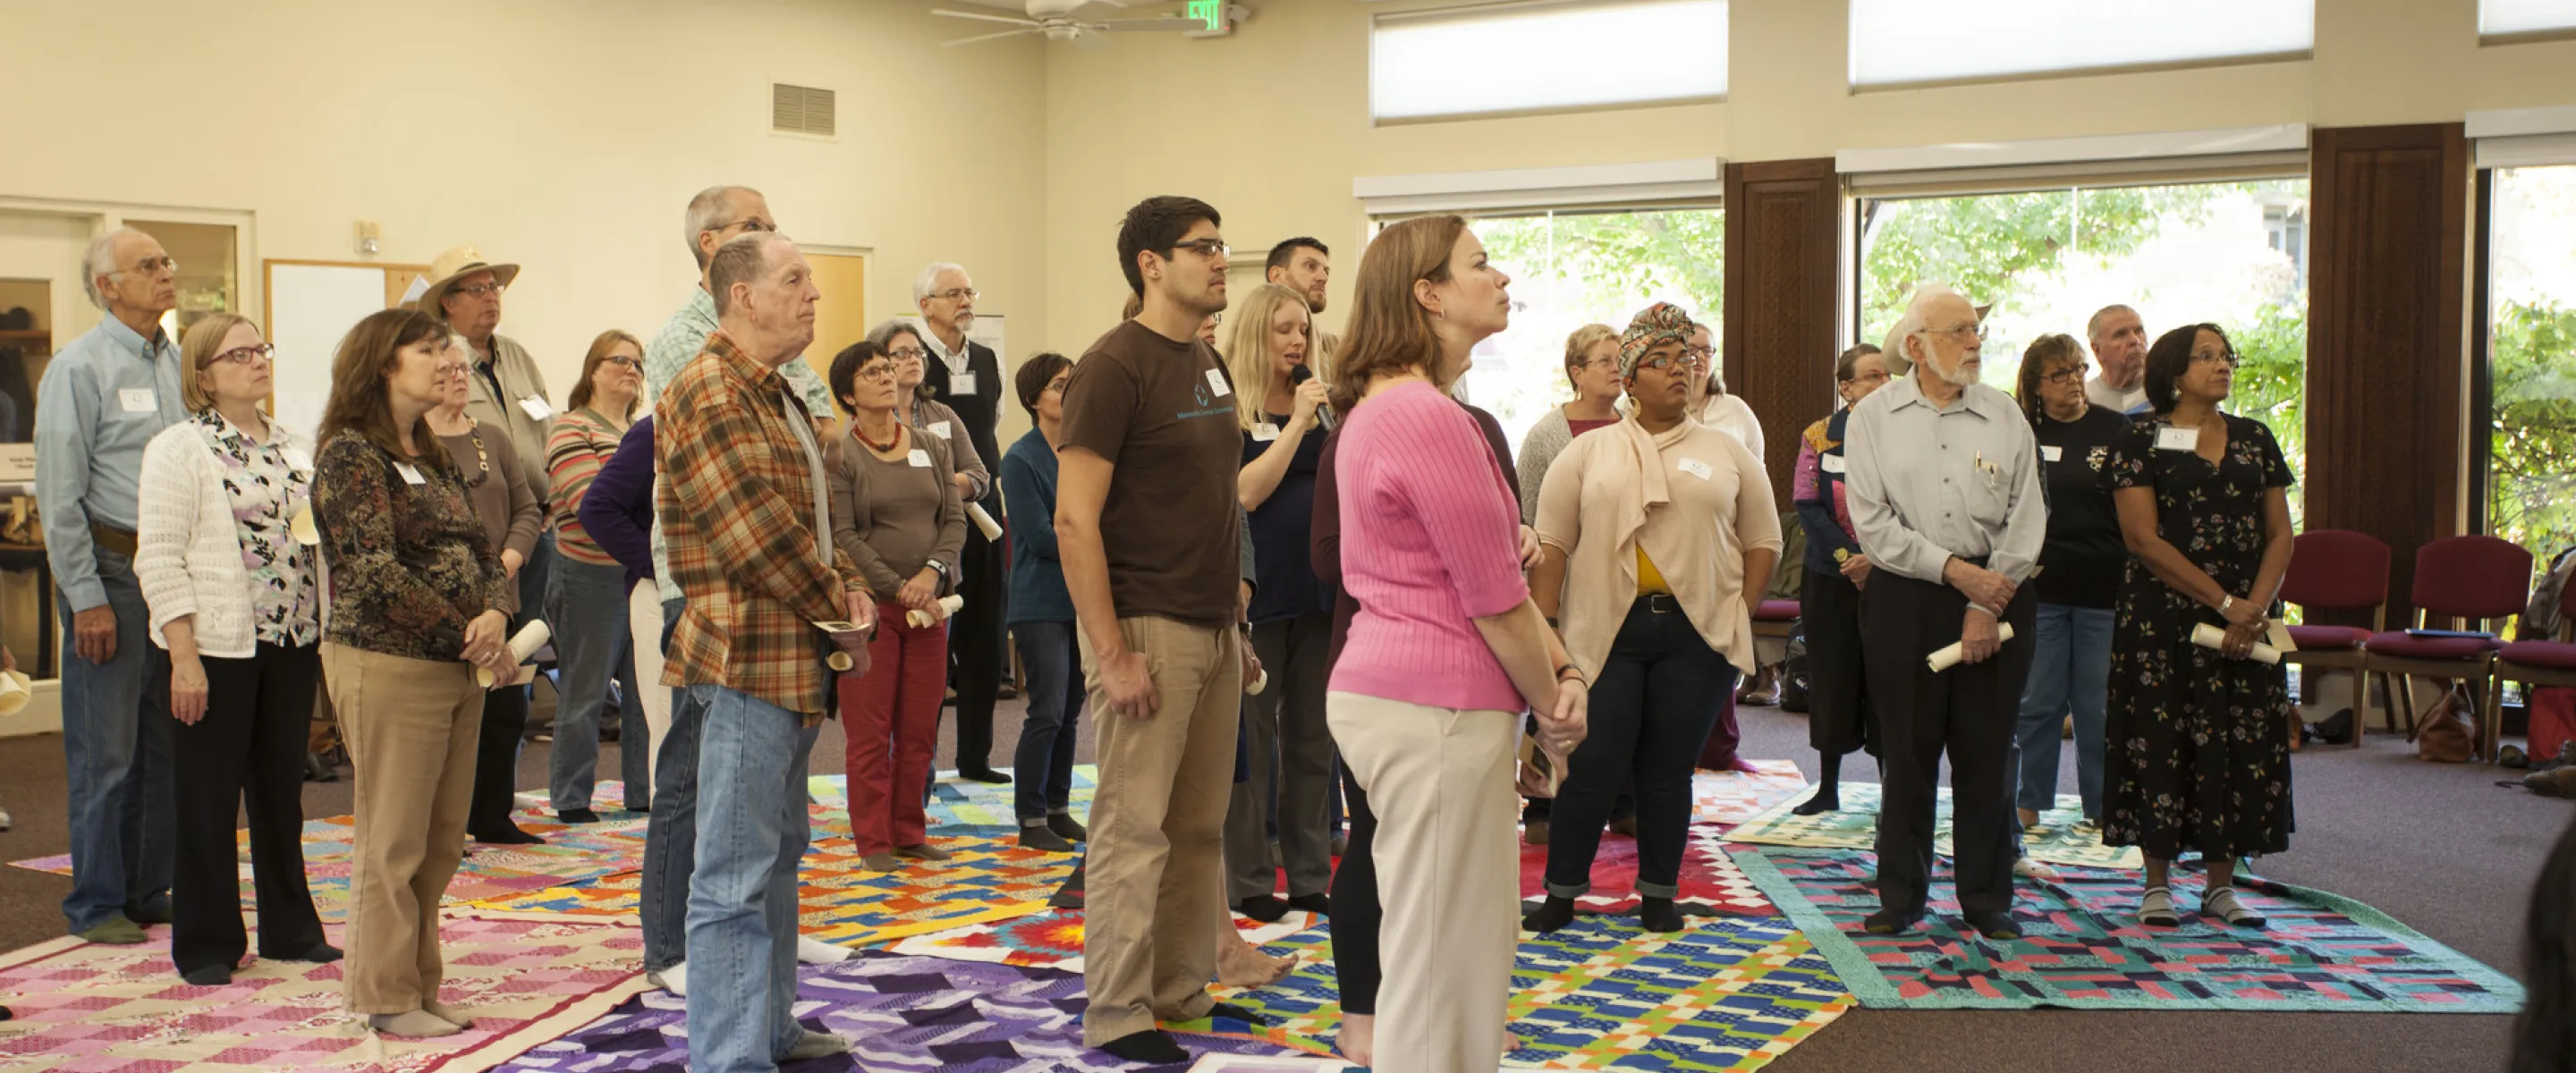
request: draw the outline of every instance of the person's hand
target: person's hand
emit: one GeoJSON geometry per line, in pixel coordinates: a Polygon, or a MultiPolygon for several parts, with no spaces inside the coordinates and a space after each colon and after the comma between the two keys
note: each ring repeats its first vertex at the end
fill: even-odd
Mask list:
{"type": "Polygon", "coordinates": [[[1534,529],[1526,524],[1519,527],[1519,544],[1520,564],[1525,571],[1533,569],[1538,565],[1542,553],[1539,539],[1534,529]]]}
{"type": "Polygon", "coordinates": [[[0,645],[0,670],[15,671],[19,668],[13,653],[4,645],[0,645]]]}
{"type": "Polygon", "coordinates": [[[2239,597],[2233,599],[2232,603],[2222,601],[2226,608],[2223,615],[2231,629],[2251,626],[2259,630],[2267,626],[2268,622],[2264,607],[2249,599],[2239,597]]]}
{"type": "Polygon", "coordinates": [[[202,719],[207,709],[209,686],[201,660],[193,655],[173,658],[170,687],[170,710],[172,715],[185,725],[194,726],[202,719]]]}
{"type": "Polygon", "coordinates": [[[1263,666],[1247,634],[1240,634],[1239,648],[1243,688],[1248,692],[1254,682],[1261,677],[1263,666]]]}
{"type": "Polygon", "coordinates": [[[1326,403],[1328,392],[1321,380],[1309,379],[1295,387],[1291,410],[1291,428],[1301,430],[1313,427],[1317,420],[1318,408],[1326,403]]]}
{"type": "Polygon", "coordinates": [[[1131,719],[1148,719],[1155,715],[1159,706],[1159,699],[1152,682],[1144,654],[1132,650],[1103,660],[1101,670],[1104,687],[1112,712],[1131,719]]]}
{"type": "Polygon", "coordinates": [[[1980,663],[1996,654],[2001,644],[1997,620],[1982,610],[1972,607],[1965,612],[1962,630],[1962,662],[1966,664],[1980,663]]]}
{"type": "Polygon", "coordinates": [[[2016,585],[1999,574],[1953,557],[1944,570],[1944,579],[1973,602],[2001,613],[2012,600],[2016,591],[2016,585]]]}
{"type": "Polygon", "coordinates": [[[938,591],[942,578],[938,571],[925,567],[900,587],[896,599],[909,610],[932,610],[938,599],[938,591]]]}
{"type": "Polygon", "coordinates": [[[515,580],[524,564],[525,558],[521,553],[514,549],[504,549],[499,555],[505,571],[505,577],[515,580]]]}
{"type": "Polygon", "coordinates": [[[1588,733],[1588,686],[1579,680],[1560,680],[1551,710],[1536,713],[1537,731],[1541,747],[1562,763],[1584,741],[1588,733]]]}
{"type": "Polygon", "coordinates": [[[1854,584],[1856,588],[1864,587],[1873,567],[1867,554],[1855,554],[1844,560],[1840,566],[1840,571],[1843,576],[1854,584]]]}
{"type": "Polygon", "coordinates": [[[115,658],[117,646],[117,620],[112,605],[102,604],[96,607],[76,612],[73,617],[75,653],[81,658],[97,664],[106,664],[115,658]]]}
{"type": "Polygon", "coordinates": [[[461,656],[465,661],[492,670],[497,677],[517,661],[510,660],[507,639],[508,619],[499,610],[487,610],[470,621],[465,629],[461,656]]]}
{"type": "Polygon", "coordinates": [[[1522,797],[1532,799],[1549,799],[1554,797],[1557,789],[1561,789],[1562,778],[1555,779],[1560,785],[1555,788],[1550,788],[1551,772],[1559,769],[1552,766],[1561,762],[1560,758],[1548,754],[1544,765],[1533,762],[1525,762],[1518,765],[1515,782],[1516,793],[1522,797]]]}
{"type": "Polygon", "coordinates": [[[862,633],[872,632],[876,628],[878,612],[877,601],[872,592],[864,590],[846,590],[844,595],[847,620],[860,627],[862,633]]]}
{"type": "Polygon", "coordinates": [[[2268,631],[2268,623],[2259,621],[2255,624],[2245,625],[2231,625],[2225,632],[2220,649],[2223,656],[2230,659],[2244,659],[2249,657],[2253,644],[2266,640],[2268,631]]]}
{"type": "Polygon", "coordinates": [[[534,669],[524,665],[510,664],[492,671],[493,681],[486,691],[494,691],[521,684],[523,680],[534,669]]]}
{"type": "Polygon", "coordinates": [[[952,474],[952,482],[961,498],[969,502],[975,501],[972,477],[964,473],[952,474]]]}

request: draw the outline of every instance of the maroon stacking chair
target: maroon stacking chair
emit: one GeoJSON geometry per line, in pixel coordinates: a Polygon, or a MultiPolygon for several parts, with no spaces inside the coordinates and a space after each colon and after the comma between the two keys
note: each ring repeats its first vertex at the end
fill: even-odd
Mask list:
{"type": "MultiPolygon", "coordinates": [[[[2492,628],[2523,611],[2528,595],[2533,556],[2523,548],[2492,536],[2468,535],[2432,541],[2418,551],[2411,595],[2420,627],[2439,617],[2453,628],[2477,632],[2469,637],[2419,637],[2404,631],[2377,632],[2365,642],[2363,681],[2378,673],[2385,687],[2393,674],[2397,686],[2387,694],[2404,706],[2411,737],[2416,710],[2409,675],[2467,682],[2472,690],[2472,709],[2483,719],[2489,706],[2483,700],[2493,688],[2492,672],[2502,643],[2492,628]]],[[[2477,738],[2484,748],[2492,734],[2482,725],[2477,738]]],[[[2367,720],[2367,689],[2360,718],[2367,720]]],[[[2486,759],[2494,760],[2494,750],[2487,747],[2486,759]]]]}
{"type": "MultiPolygon", "coordinates": [[[[2576,687],[2576,642],[2576,611],[2576,582],[2563,586],[2559,601],[2560,625],[2555,639],[2522,641],[2504,644],[2494,667],[2495,688],[2488,691],[2484,723],[2497,738],[2502,734],[2498,699],[2504,682],[2515,681],[2533,687],[2545,686],[2576,687]]],[[[2500,742],[2491,739],[2488,743],[2490,757],[2500,749],[2500,742]]]]}
{"type": "Polygon", "coordinates": [[[2386,630],[2385,617],[2392,551],[2381,540],[2357,531],[2328,529],[2303,532],[2294,539],[2294,553],[2279,595],[2309,613],[2370,611],[2373,625],[2368,629],[2347,626],[2295,625],[2286,628],[2297,651],[2285,653],[2282,661],[2323,670],[2342,669],[2353,672],[2355,695],[2350,746],[2362,745],[2365,723],[2360,695],[2368,689],[2364,650],[2371,636],[2386,630]]]}

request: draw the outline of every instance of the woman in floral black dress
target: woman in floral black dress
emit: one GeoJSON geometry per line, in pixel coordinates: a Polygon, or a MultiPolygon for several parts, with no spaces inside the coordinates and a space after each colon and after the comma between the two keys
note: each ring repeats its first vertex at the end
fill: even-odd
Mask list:
{"type": "Polygon", "coordinates": [[[2202,912],[2239,926],[2260,927],[2265,921],[2237,900],[2231,884],[2237,857],[2286,851],[2293,823],[2289,760],[2289,703],[2283,669],[2247,658],[2252,645],[2262,639],[2293,547],[2285,489],[2295,480],[2267,426],[2217,411],[2230,390],[2237,355],[2218,326],[2200,323],[2159,337],[2147,357],[2146,388],[2156,413],[2138,419],[2114,449],[2111,479],[2124,541],[2134,555],[2119,594],[2107,733],[2110,794],[2104,842],[2139,846],[2148,858],[2140,922],[2160,927],[2179,924],[2168,887],[2168,866],[2185,852],[2199,852],[2209,867],[2202,912]],[[2203,623],[2224,629],[2221,649],[2196,646],[2191,633],[2203,623]]]}

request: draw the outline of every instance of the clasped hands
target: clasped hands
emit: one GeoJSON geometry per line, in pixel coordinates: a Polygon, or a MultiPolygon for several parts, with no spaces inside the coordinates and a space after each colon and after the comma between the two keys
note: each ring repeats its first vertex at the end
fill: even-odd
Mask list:
{"type": "Polygon", "coordinates": [[[1976,664],[1994,656],[2000,649],[1999,618],[2016,594],[2018,585],[2001,575],[1953,556],[1943,569],[1944,580],[1967,598],[1971,605],[1964,613],[1961,640],[1963,664],[1976,664]]]}

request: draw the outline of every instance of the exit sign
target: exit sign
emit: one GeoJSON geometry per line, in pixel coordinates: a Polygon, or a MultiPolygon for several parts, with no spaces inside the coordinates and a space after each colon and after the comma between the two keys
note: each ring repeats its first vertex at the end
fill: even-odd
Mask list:
{"type": "Polygon", "coordinates": [[[1226,20],[1225,0],[1188,0],[1186,18],[1200,23],[1210,32],[1222,32],[1227,29],[1226,20]]]}

